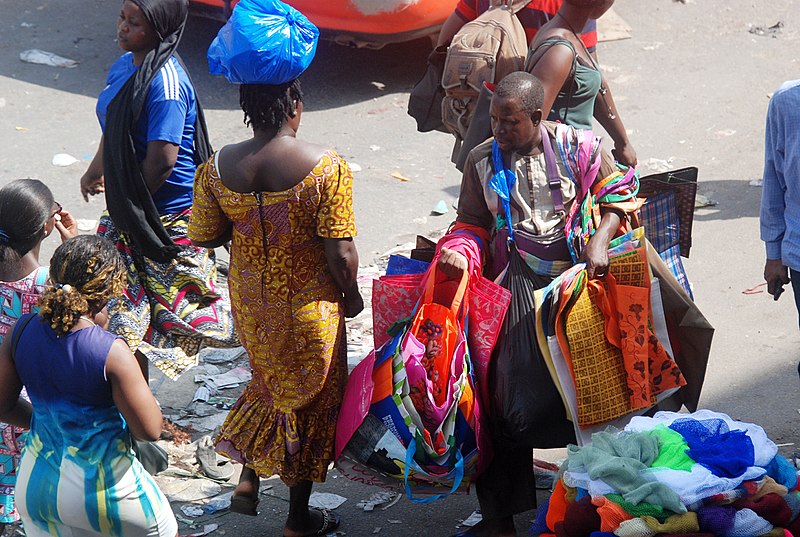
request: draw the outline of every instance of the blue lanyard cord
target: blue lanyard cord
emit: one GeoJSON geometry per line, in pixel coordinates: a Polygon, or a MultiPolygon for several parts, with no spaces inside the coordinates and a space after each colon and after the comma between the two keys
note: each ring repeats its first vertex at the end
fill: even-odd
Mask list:
{"type": "Polygon", "coordinates": [[[494,168],[494,174],[489,182],[489,186],[498,194],[503,206],[509,234],[509,242],[514,242],[514,234],[511,214],[510,197],[517,180],[516,173],[505,166],[499,146],[495,140],[492,147],[492,152],[494,168]]]}

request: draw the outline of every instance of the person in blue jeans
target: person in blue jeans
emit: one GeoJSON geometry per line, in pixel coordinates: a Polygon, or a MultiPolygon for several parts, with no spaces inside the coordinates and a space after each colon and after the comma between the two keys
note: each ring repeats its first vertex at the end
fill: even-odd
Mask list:
{"type": "Polygon", "coordinates": [[[770,102],[767,115],[765,143],[765,158],[760,216],[760,232],[766,248],[766,261],[764,271],[768,292],[777,300],[783,291],[784,286],[791,282],[796,305],[800,313],[800,79],[784,83],[773,96],[770,102]]]}

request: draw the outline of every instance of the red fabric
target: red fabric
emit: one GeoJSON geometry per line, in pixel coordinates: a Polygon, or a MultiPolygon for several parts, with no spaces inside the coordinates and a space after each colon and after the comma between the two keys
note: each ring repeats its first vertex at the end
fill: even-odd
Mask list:
{"type": "Polygon", "coordinates": [[[548,528],[555,528],[557,523],[561,523],[564,521],[568,504],[566,498],[566,490],[560,478],[556,483],[550,498],[548,510],[546,517],[546,524],[548,528]]]}
{"type": "Polygon", "coordinates": [[[738,509],[742,509],[747,508],[752,510],[757,514],[775,526],[785,528],[790,524],[792,517],[792,513],[784,498],[775,493],[769,493],[757,499],[747,498],[741,499],[734,502],[734,506],[738,509]]]}
{"type": "Polygon", "coordinates": [[[601,520],[600,527],[600,531],[605,532],[612,532],[620,527],[620,525],[623,521],[635,518],[626,512],[621,506],[609,500],[604,496],[600,496],[592,499],[592,503],[597,506],[597,512],[601,520]]]}
{"type": "MultiPolygon", "coordinates": [[[[563,0],[532,0],[517,14],[525,31],[528,43],[532,42],[539,29],[557,13],[561,6],[563,0]]],[[[455,13],[466,22],[474,20],[488,8],[488,0],[460,0],[455,9],[455,13]]],[[[595,21],[589,21],[581,34],[581,38],[588,49],[592,51],[597,46],[598,40],[595,21]]]]}
{"type": "Polygon", "coordinates": [[[564,521],[555,525],[555,532],[558,537],[589,537],[592,532],[598,531],[601,525],[601,519],[597,512],[597,507],[592,504],[590,497],[586,496],[578,501],[567,505],[564,521]]]}

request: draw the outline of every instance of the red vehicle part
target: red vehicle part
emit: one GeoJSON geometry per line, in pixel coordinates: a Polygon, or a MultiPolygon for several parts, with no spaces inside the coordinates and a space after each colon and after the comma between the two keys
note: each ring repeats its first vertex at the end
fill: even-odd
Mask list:
{"type": "MultiPolygon", "coordinates": [[[[379,47],[386,44],[406,41],[437,34],[445,20],[454,8],[456,0],[288,0],[287,3],[301,12],[320,29],[322,37],[344,45],[379,47]]],[[[225,21],[238,0],[190,0],[190,5],[193,13],[225,21]]]]}

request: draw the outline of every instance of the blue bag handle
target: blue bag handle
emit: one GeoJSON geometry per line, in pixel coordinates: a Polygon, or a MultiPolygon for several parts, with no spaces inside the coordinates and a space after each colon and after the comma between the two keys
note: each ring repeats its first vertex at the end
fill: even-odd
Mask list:
{"type": "Polygon", "coordinates": [[[409,484],[409,468],[413,462],[416,449],[416,441],[412,440],[407,448],[405,465],[404,470],[404,483],[407,497],[415,503],[426,504],[442,499],[456,492],[463,480],[464,474],[464,464],[463,457],[460,450],[456,449],[456,457],[457,461],[454,469],[455,473],[454,484],[449,493],[436,494],[425,498],[416,498],[414,497],[409,484]]]}

